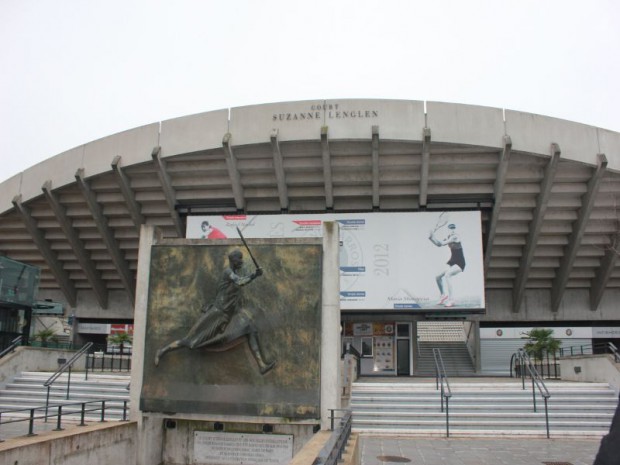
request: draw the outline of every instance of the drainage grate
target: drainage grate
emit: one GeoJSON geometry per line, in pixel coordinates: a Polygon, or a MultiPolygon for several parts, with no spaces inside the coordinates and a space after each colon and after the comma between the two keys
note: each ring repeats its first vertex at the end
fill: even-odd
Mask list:
{"type": "Polygon", "coordinates": [[[541,462],[545,465],[573,465],[572,463],[568,462],[547,461],[543,461],[545,462],[541,462]]]}
{"type": "Polygon", "coordinates": [[[378,456],[377,459],[382,462],[407,463],[412,461],[408,458],[399,456],[378,456]]]}

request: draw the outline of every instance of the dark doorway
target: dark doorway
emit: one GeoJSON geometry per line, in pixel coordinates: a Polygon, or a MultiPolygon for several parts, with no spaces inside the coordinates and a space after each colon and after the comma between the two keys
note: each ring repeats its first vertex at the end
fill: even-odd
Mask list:
{"type": "Polygon", "coordinates": [[[397,376],[410,376],[410,341],[407,339],[397,339],[397,376]]]}

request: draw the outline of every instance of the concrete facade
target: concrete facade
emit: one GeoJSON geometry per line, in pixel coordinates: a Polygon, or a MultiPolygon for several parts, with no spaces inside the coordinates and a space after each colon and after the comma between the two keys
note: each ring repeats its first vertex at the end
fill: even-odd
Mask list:
{"type": "MultiPolygon", "coordinates": [[[[412,212],[445,209],[480,209],[482,220],[487,305],[485,315],[471,315],[468,321],[549,323],[567,321],[613,326],[620,323],[616,304],[620,290],[620,264],[611,245],[618,232],[620,185],[620,133],[573,122],[505,109],[427,101],[355,99],[316,100],[273,103],[212,111],[151,124],[83,144],[38,164],[0,184],[0,253],[42,268],[40,297],[60,302],[79,320],[138,321],[134,297],[141,298],[132,281],[142,280],[138,266],[140,227],[157,227],[165,238],[183,238],[185,215],[208,214],[256,214],[389,211],[412,212]],[[41,188],[45,186],[66,215],[55,214],[41,188]],[[81,253],[67,239],[65,231],[71,229],[84,245],[81,253]],[[82,169],[82,178],[76,181],[76,169],[82,169]]],[[[422,317],[413,313],[401,314],[399,320],[413,322],[422,317]]]]}

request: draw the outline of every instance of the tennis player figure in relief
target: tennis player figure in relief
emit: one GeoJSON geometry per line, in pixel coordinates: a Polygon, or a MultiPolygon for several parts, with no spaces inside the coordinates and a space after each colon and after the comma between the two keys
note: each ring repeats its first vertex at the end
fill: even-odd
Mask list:
{"type": "Polygon", "coordinates": [[[184,347],[189,349],[208,348],[224,350],[233,346],[235,341],[242,342],[244,337],[247,339],[251,352],[257,363],[261,374],[265,374],[275,366],[276,360],[269,361],[265,360],[259,338],[258,330],[254,321],[255,310],[246,304],[243,294],[243,288],[263,274],[263,270],[258,265],[253,273],[244,276],[240,274],[243,267],[243,254],[239,249],[235,249],[228,256],[229,266],[225,268],[218,285],[214,300],[202,309],[203,313],[185,336],[166,345],[157,351],[154,364],[158,366],[163,356],[167,353],[184,347]]]}
{"type": "Polygon", "coordinates": [[[447,307],[452,307],[456,305],[453,299],[452,278],[456,275],[463,272],[466,264],[462,245],[454,223],[447,224],[448,234],[443,238],[438,238],[437,233],[443,226],[437,226],[429,233],[429,240],[435,245],[439,247],[448,246],[451,252],[451,256],[444,269],[436,277],[436,282],[441,295],[438,304],[447,307]]]}

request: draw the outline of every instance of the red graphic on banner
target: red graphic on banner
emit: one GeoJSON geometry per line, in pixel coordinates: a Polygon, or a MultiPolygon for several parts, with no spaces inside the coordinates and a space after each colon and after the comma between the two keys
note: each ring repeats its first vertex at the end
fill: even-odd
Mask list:
{"type": "Polygon", "coordinates": [[[321,220],[294,220],[293,222],[298,225],[301,226],[320,226],[321,224],[321,220]]]}
{"type": "Polygon", "coordinates": [[[223,218],[227,221],[243,221],[247,219],[247,215],[224,215],[223,218]]]}
{"type": "Polygon", "coordinates": [[[132,324],[111,324],[110,330],[110,334],[125,333],[130,334],[128,335],[133,335],[134,329],[134,325],[132,324]]]}

